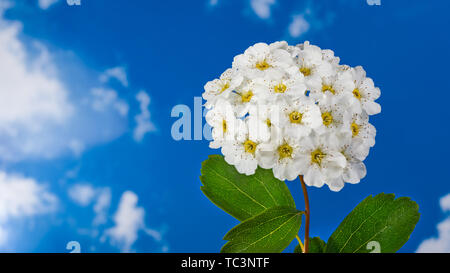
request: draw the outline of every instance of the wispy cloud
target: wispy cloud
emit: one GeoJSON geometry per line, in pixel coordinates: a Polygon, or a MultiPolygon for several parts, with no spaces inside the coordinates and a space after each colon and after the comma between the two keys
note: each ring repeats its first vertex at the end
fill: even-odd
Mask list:
{"type": "Polygon", "coordinates": [[[440,203],[441,209],[445,212],[450,212],[450,194],[448,194],[440,199],[440,203]]]}
{"type": "Polygon", "coordinates": [[[333,10],[328,8],[324,8],[319,2],[315,1],[308,0],[298,7],[294,9],[292,15],[292,19],[290,23],[287,28],[287,32],[290,39],[294,39],[296,40],[303,37],[305,34],[309,33],[318,32],[332,24],[334,20],[335,14],[333,10]]]}
{"type": "MultiPolygon", "coordinates": [[[[255,16],[262,20],[267,20],[271,18],[272,12],[273,7],[277,4],[277,0],[246,0],[245,2],[250,13],[255,16]]],[[[223,2],[228,1],[230,0],[207,0],[207,6],[210,8],[214,8],[220,5],[223,2]]],[[[240,1],[235,1],[238,2],[242,2],[240,1]]]]}
{"type": "Polygon", "coordinates": [[[91,203],[95,196],[95,190],[93,186],[89,184],[83,183],[79,184],[77,184],[68,189],[68,193],[69,197],[80,206],[87,206],[91,203]]]}
{"type": "Polygon", "coordinates": [[[129,86],[127,74],[124,67],[115,67],[108,69],[100,75],[100,81],[104,83],[106,83],[112,79],[114,79],[118,81],[122,86],[127,87],[129,86]]]}
{"type": "Polygon", "coordinates": [[[96,111],[103,112],[111,108],[115,110],[122,116],[126,116],[128,113],[129,107],[127,103],[123,100],[118,97],[118,93],[114,90],[109,88],[92,88],[91,91],[92,98],[91,99],[92,108],[96,111]]]}
{"type": "Polygon", "coordinates": [[[294,38],[298,38],[299,37],[305,33],[310,29],[310,25],[308,21],[306,21],[305,16],[305,14],[296,14],[298,15],[294,15],[292,21],[289,26],[288,29],[290,36],[294,38]]]}
{"type": "Polygon", "coordinates": [[[219,0],[209,0],[208,3],[208,4],[210,7],[214,7],[218,5],[219,4],[219,0]]]}
{"type": "Polygon", "coordinates": [[[4,245],[7,241],[9,231],[5,227],[9,220],[20,218],[27,218],[42,214],[47,214],[56,210],[59,202],[57,197],[46,189],[47,188],[42,184],[31,178],[23,177],[22,175],[14,174],[9,174],[0,170],[0,246],[4,245]]]}
{"type": "MultiPolygon", "coordinates": [[[[68,54],[56,57],[57,49],[52,49],[51,54],[46,46],[33,38],[28,38],[25,43],[21,38],[22,34],[22,24],[17,21],[8,21],[3,18],[3,12],[11,6],[4,2],[0,2],[0,80],[1,84],[0,89],[0,160],[7,161],[18,161],[26,159],[45,158],[54,158],[61,155],[72,153],[78,156],[86,149],[93,145],[111,140],[123,134],[127,128],[128,104],[120,98],[118,93],[106,85],[109,80],[103,83],[96,77],[92,83],[87,81],[75,84],[61,75],[66,72],[62,69],[72,62],[68,54]]],[[[128,83],[124,68],[114,68],[102,74],[116,78],[127,87],[128,83]]],[[[91,74],[92,70],[87,71],[84,67],[78,65],[72,69],[80,74],[91,74]]]]}
{"type": "Polygon", "coordinates": [[[148,94],[144,91],[140,91],[136,96],[136,100],[139,102],[140,106],[140,112],[139,114],[135,116],[136,126],[134,130],[133,136],[135,140],[135,141],[140,142],[144,137],[146,133],[150,132],[155,130],[155,126],[153,124],[150,119],[150,112],[148,108],[150,103],[150,98],[148,94]]]}
{"type": "Polygon", "coordinates": [[[132,247],[138,238],[138,232],[143,231],[148,235],[152,237],[157,241],[162,241],[162,235],[159,231],[147,228],[144,221],[145,215],[145,210],[137,205],[138,201],[138,196],[133,192],[127,191],[122,194],[118,208],[114,216],[114,221],[115,225],[105,231],[104,241],[108,237],[112,244],[118,246],[122,252],[128,252],[132,251],[132,247]]]}
{"type": "Polygon", "coordinates": [[[98,226],[107,222],[107,213],[109,208],[111,204],[111,191],[109,187],[94,187],[92,184],[85,182],[75,184],[68,189],[68,195],[70,199],[80,206],[85,207],[89,206],[94,203],[93,209],[95,216],[93,223],[94,227],[98,226]]]}
{"type": "MultiPolygon", "coordinates": [[[[421,253],[450,253],[450,216],[447,217],[444,221],[440,222],[437,226],[438,233],[438,237],[426,239],[419,246],[416,252],[421,253]]],[[[440,206],[443,212],[450,213],[450,193],[440,199],[440,206]]]]}
{"type": "Polygon", "coordinates": [[[53,5],[57,3],[60,0],[38,0],[38,5],[41,9],[45,10],[49,8],[53,5]]]}
{"type": "Polygon", "coordinates": [[[271,10],[273,6],[276,2],[276,0],[250,0],[250,6],[253,11],[259,18],[264,19],[269,19],[271,16],[271,10]]]}

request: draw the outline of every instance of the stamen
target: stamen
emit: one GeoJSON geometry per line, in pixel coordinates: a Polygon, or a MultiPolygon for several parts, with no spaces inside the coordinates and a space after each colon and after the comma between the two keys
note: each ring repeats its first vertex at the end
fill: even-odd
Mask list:
{"type": "Polygon", "coordinates": [[[302,113],[295,111],[293,111],[293,112],[289,114],[289,118],[291,123],[293,123],[300,124],[302,120],[302,113]]]}
{"type": "Polygon", "coordinates": [[[322,87],[322,91],[325,93],[327,91],[331,92],[334,96],[335,92],[334,88],[330,85],[323,85],[322,87]]]}
{"type": "Polygon", "coordinates": [[[223,83],[220,93],[221,93],[228,89],[230,86],[230,85],[227,81],[224,85],[223,83]]]}
{"type": "Polygon", "coordinates": [[[323,123],[324,125],[328,127],[328,126],[332,124],[333,120],[333,117],[330,112],[324,112],[322,115],[323,123]]]}
{"type": "Polygon", "coordinates": [[[322,162],[322,161],[326,154],[324,154],[319,148],[311,152],[311,162],[319,165],[320,167],[322,162]]]}
{"type": "Polygon", "coordinates": [[[311,69],[306,67],[303,67],[299,68],[299,71],[305,76],[310,76],[311,74],[311,69]]]}
{"type": "Polygon", "coordinates": [[[223,133],[226,133],[227,131],[227,122],[225,120],[225,119],[222,121],[223,133]]]}
{"type": "Polygon", "coordinates": [[[290,145],[286,143],[278,147],[279,158],[281,159],[289,157],[289,158],[292,157],[293,148],[290,145]]]}
{"type": "Polygon", "coordinates": [[[358,88],[355,88],[352,93],[353,93],[354,97],[356,97],[359,101],[361,98],[361,94],[358,88]]]}
{"type": "Polygon", "coordinates": [[[359,134],[359,127],[354,121],[351,125],[352,136],[355,137],[359,134]]]}
{"type": "Polygon", "coordinates": [[[250,102],[253,96],[253,92],[251,90],[247,92],[242,94],[241,96],[242,98],[242,102],[245,103],[250,102]]]}
{"type": "Polygon", "coordinates": [[[281,83],[275,86],[274,87],[274,92],[277,93],[283,93],[285,92],[287,88],[285,84],[281,83]]]}
{"type": "Polygon", "coordinates": [[[269,68],[270,66],[265,59],[263,61],[256,63],[255,67],[260,70],[263,71],[269,68]]]}
{"type": "Polygon", "coordinates": [[[246,140],[243,145],[244,145],[244,148],[245,152],[253,154],[255,153],[257,145],[256,143],[250,140],[246,140]]]}

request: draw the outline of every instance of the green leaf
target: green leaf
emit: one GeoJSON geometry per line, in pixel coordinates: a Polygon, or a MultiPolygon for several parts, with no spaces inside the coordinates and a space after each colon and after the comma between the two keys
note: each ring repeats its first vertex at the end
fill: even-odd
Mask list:
{"type": "Polygon", "coordinates": [[[309,253],[324,253],[325,251],[326,243],[318,237],[315,237],[311,239],[310,238],[309,253]]]}
{"type": "Polygon", "coordinates": [[[300,244],[296,246],[294,250],[294,253],[303,253],[302,248],[301,250],[300,244]]]}
{"type": "Polygon", "coordinates": [[[200,179],[203,185],[201,189],[206,196],[216,205],[240,221],[247,219],[260,213],[266,209],[276,206],[287,206],[295,208],[295,203],[289,190],[284,182],[274,178],[272,171],[258,168],[255,174],[250,176],[238,173],[234,166],[227,164],[222,155],[211,155],[208,160],[204,161],[202,166],[200,179]]]}
{"type": "MultiPolygon", "coordinates": [[[[325,251],[326,243],[318,237],[315,237],[310,239],[309,249],[309,253],[324,253],[325,251]]],[[[297,245],[294,251],[294,253],[303,253],[301,249],[300,245],[297,245]]]]}
{"type": "Polygon", "coordinates": [[[296,210],[295,208],[283,206],[279,206],[268,209],[261,213],[241,223],[232,229],[225,235],[224,240],[229,240],[223,247],[221,252],[226,253],[277,253],[283,251],[290,243],[294,239],[300,228],[301,222],[301,216],[304,212],[296,210]]]}
{"type": "Polygon", "coordinates": [[[417,203],[405,197],[395,199],[394,194],[386,194],[382,193],[374,197],[370,196],[361,202],[343,221],[329,239],[326,248],[326,252],[331,253],[366,253],[370,252],[376,248],[382,253],[390,253],[398,251],[407,241],[420,217],[417,203]]]}

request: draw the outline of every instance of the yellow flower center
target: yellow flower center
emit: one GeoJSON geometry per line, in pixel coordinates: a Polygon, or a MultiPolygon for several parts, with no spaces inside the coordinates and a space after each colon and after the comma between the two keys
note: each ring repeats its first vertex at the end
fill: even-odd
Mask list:
{"type": "Polygon", "coordinates": [[[355,97],[360,100],[361,98],[361,94],[358,88],[355,88],[352,93],[353,93],[354,97],[355,97]]]}
{"type": "Polygon", "coordinates": [[[332,92],[330,93],[335,94],[335,92],[334,88],[330,85],[324,85],[322,86],[322,90],[325,94],[326,91],[332,92]]]}
{"type": "Polygon", "coordinates": [[[227,122],[225,120],[225,119],[222,121],[223,133],[226,133],[227,131],[227,122]]]}
{"type": "Polygon", "coordinates": [[[227,81],[224,85],[223,83],[220,93],[221,93],[228,89],[230,86],[230,85],[227,81]]]}
{"type": "Polygon", "coordinates": [[[311,152],[311,162],[319,165],[320,167],[322,162],[322,161],[326,154],[324,154],[319,148],[311,152]]]}
{"type": "Polygon", "coordinates": [[[323,113],[322,114],[323,124],[328,127],[328,126],[332,124],[333,120],[333,117],[330,112],[325,112],[323,113]]]}
{"type": "Polygon", "coordinates": [[[271,119],[266,119],[266,123],[269,128],[273,125],[272,124],[270,120],[271,119]]]}
{"type": "Polygon", "coordinates": [[[279,158],[281,159],[289,157],[289,159],[292,155],[293,149],[289,144],[286,143],[278,147],[279,158]]]}
{"type": "Polygon", "coordinates": [[[245,152],[249,153],[254,154],[256,149],[257,145],[256,143],[250,140],[246,140],[243,145],[244,147],[245,152]]]}
{"type": "Polygon", "coordinates": [[[253,96],[253,92],[251,90],[247,92],[242,94],[242,102],[245,103],[250,102],[253,96]]]}
{"type": "Polygon", "coordinates": [[[298,111],[293,111],[293,112],[289,114],[289,118],[291,123],[295,123],[297,124],[301,123],[302,119],[302,113],[296,112],[298,111]]]}
{"type": "Polygon", "coordinates": [[[255,67],[260,70],[263,71],[269,68],[271,66],[266,62],[268,61],[264,60],[263,61],[256,63],[255,67]]]}
{"type": "Polygon", "coordinates": [[[306,67],[303,67],[299,68],[299,71],[305,76],[310,76],[311,74],[311,69],[306,67]]]}
{"type": "Polygon", "coordinates": [[[359,126],[354,122],[353,122],[350,127],[351,127],[352,135],[354,137],[356,137],[359,133],[359,126]]]}
{"type": "Polygon", "coordinates": [[[277,93],[283,93],[285,92],[287,88],[285,84],[281,83],[275,86],[274,87],[274,92],[277,93]]]}

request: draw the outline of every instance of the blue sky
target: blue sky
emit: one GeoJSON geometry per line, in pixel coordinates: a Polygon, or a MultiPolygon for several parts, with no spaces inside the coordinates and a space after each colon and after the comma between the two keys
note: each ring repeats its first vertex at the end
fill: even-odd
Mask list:
{"type": "MultiPolygon", "coordinates": [[[[381,89],[382,113],[371,120],[377,129],[377,142],[366,162],[368,174],[359,185],[347,185],[339,194],[325,189],[310,188],[312,235],[326,239],[353,207],[368,195],[384,192],[410,197],[420,205],[421,218],[410,240],[400,251],[450,251],[450,196],[448,161],[450,130],[446,123],[449,117],[447,102],[450,97],[447,88],[450,38],[448,34],[450,3],[443,1],[380,0],[380,5],[369,5],[366,0],[293,1],[281,0],[231,0],[159,1],[81,0],[81,6],[69,6],[65,0],[15,1],[0,0],[0,230],[0,250],[19,252],[69,252],[65,245],[70,241],[79,241],[82,252],[217,252],[224,243],[221,238],[237,221],[213,205],[201,192],[199,179],[201,162],[218,151],[209,149],[207,140],[175,141],[171,135],[171,126],[178,119],[171,116],[172,107],[181,104],[194,108],[194,96],[201,96],[204,84],[230,67],[233,57],[254,43],[286,40],[293,45],[307,39],[323,48],[333,49],[342,62],[351,66],[362,65],[381,89]]],[[[303,202],[299,181],[287,182],[300,208],[303,202]]]]}

